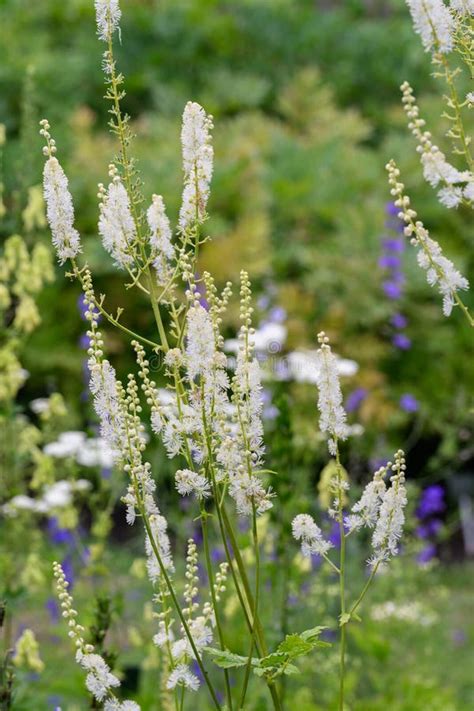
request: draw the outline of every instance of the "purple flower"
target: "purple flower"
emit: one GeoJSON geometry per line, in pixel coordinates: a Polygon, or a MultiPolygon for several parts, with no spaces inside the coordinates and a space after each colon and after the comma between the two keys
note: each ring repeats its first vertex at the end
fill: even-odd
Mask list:
{"type": "Polygon", "coordinates": [[[269,313],[268,316],[269,321],[273,323],[282,323],[286,320],[287,316],[286,310],[282,307],[277,306],[272,308],[269,313]]]}
{"type": "Polygon", "coordinates": [[[211,559],[214,564],[217,564],[225,560],[225,553],[223,548],[219,547],[213,547],[210,552],[211,559]]]}
{"type": "Polygon", "coordinates": [[[401,350],[409,350],[411,347],[411,339],[406,336],[406,335],[402,333],[398,333],[393,336],[392,340],[392,344],[397,348],[401,350]]]}
{"type": "Polygon", "coordinates": [[[69,587],[72,588],[74,584],[75,577],[72,563],[72,559],[70,555],[67,555],[61,563],[61,566],[63,570],[65,577],[69,584],[69,587]]]}
{"type": "Polygon", "coordinates": [[[52,542],[59,545],[63,544],[66,545],[74,545],[74,537],[71,531],[67,529],[59,528],[57,517],[51,517],[48,521],[47,528],[49,537],[52,542]]]}
{"type": "Polygon", "coordinates": [[[413,413],[419,410],[419,403],[413,395],[409,393],[405,393],[400,397],[399,404],[402,409],[403,410],[408,413],[413,413]]]}
{"type": "Polygon", "coordinates": [[[402,295],[402,290],[400,285],[394,281],[385,281],[382,286],[385,294],[389,299],[396,300],[400,299],[402,295]]]}
{"type": "Polygon", "coordinates": [[[446,505],[444,500],[445,494],[443,487],[438,484],[434,484],[425,488],[422,493],[416,513],[418,518],[422,520],[432,515],[444,512],[446,505]]]}
{"type": "Polygon", "coordinates": [[[57,623],[60,618],[60,611],[56,599],[51,597],[46,601],[45,606],[48,612],[53,623],[57,623]]]}
{"type": "Polygon", "coordinates": [[[416,534],[418,538],[423,539],[428,539],[434,537],[436,537],[443,525],[441,519],[431,519],[418,526],[416,530],[416,534]]]}
{"type": "Polygon", "coordinates": [[[347,412],[353,412],[357,410],[360,406],[367,396],[368,392],[366,388],[360,387],[352,391],[347,397],[345,403],[345,408],[347,412]]]}
{"type": "Polygon", "coordinates": [[[392,202],[388,202],[385,207],[386,213],[390,216],[398,216],[399,208],[392,202]]]}
{"type": "Polygon", "coordinates": [[[436,557],[436,553],[437,551],[435,543],[430,543],[419,553],[417,557],[417,561],[421,564],[425,564],[432,560],[432,559],[436,557]]]}
{"type": "Polygon", "coordinates": [[[379,267],[386,269],[399,269],[401,262],[400,257],[395,255],[385,254],[387,255],[382,255],[379,259],[378,263],[379,267]]]}
{"type": "Polygon", "coordinates": [[[394,328],[401,329],[405,328],[407,325],[408,321],[406,317],[402,314],[400,313],[395,313],[391,318],[391,324],[394,328]]]}
{"type": "Polygon", "coordinates": [[[332,543],[335,548],[339,549],[341,544],[340,527],[338,522],[334,521],[328,536],[328,540],[332,543]]]}
{"type": "Polygon", "coordinates": [[[386,237],[382,242],[383,247],[387,252],[402,253],[404,250],[404,242],[402,239],[393,237],[386,237]]]}

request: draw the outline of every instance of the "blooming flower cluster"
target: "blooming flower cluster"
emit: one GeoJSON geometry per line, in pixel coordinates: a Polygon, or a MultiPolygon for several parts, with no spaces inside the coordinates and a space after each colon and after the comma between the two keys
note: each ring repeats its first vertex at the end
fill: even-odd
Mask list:
{"type": "Polygon", "coordinates": [[[404,82],[401,86],[403,107],[409,120],[408,126],[418,143],[417,150],[420,155],[425,180],[433,187],[437,187],[441,183],[443,187],[438,192],[438,197],[441,203],[448,208],[456,207],[465,201],[474,208],[474,175],[468,170],[460,171],[448,162],[443,152],[433,143],[431,132],[424,130],[425,122],[421,117],[412,88],[408,82],[404,82]]]}
{"type": "Polygon", "coordinates": [[[443,255],[440,245],[430,237],[428,231],[420,220],[416,220],[417,214],[410,206],[410,198],[404,194],[404,184],[398,181],[400,173],[394,161],[390,161],[386,166],[389,176],[389,183],[391,187],[391,193],[395,199],[395,204],[399,209],[399,216],[405,223],[404,234],[410,238],[411,243],[419,248],[417,258],[419,266],[426,271],[428,283],[432,286],[436,285],[443,298],[443,312],[445,316],[450,316],[453,306],[459,303],[457,295],[458,290],[466,290],[470,287],[467,279],[456,269],[451,261],[443,255]]]}
{"type": "Polygon", "coordinates": [[[55,155],[57,149],[54,141],[49,134],[49,123],[45,120],[41,120],[41,132],[47,143],[44,152],[48,158],[45,164],[43,177],[44,195],[47,208],[47,218],[52,232],[53,244],[56,249],[59,262],[63,264],[68,259],[76,257],[81,250],[80,236],[74,225],[74,211],[72,199],[68,186],[68,180],[60,164],[55,155]]]}
{"type": "MultiPolygon", "coordinates": [[[[45,174],[45,193],[52,203],[48,216],[60,260],[71,259],[72,272],[83,288],[90,392],[100,427],[99,450],[103,444],[127,477],[127,488],[122,499],[130,526],[138,519],[143,523],[147,573],[154,590],[158,629],[153,638],[162,659],[161,690],[175,696],[177,706],[183,707],[184,692],[195,691],[204,682],[216,709],[222,708],[203,654],[229,655],[219,600],[225,591],[229,571],[251,641],[245,685],[257,654],[257,660],[268,655],[260,613],[260,551],[258,519],[273,506],[274,497],[265,463],[262,381],[258,352],[267,335],[252,328],[252,293],[247,271],[240,273],[240,327],[234,343],[235,367],[232,373],[223,349],[222,321],[232,293],[230,283],[219,293],[211,275],[198,269],[199,247],[206,238],[199,232],[206,217],[213,168],[212,119],[199,104],[190,101],[184,109],[181,135],[184,187],[175,240],[162,198],[156,194],[145,212],[140,183],[129,150],[131,135],[120,109],[124,78],[116,72],[112,45],[113,33],[119,29],[120,11],[118,0],[96,1],[98,36],[109,44],[105,56],[107,99],[111,101],[112,131],[120,138],[120,153],[109,169],[109,187],[99,186],[100,209],[99,230],[105,247],[118,267],[125,269],[133,281],[128,285],[149,298],[159,343],[134,332],[121,321],[122,309],[114,316],[107,312],[105,297],[96,297],[90,270],[75,262],[80,243],[72,250],[72,201],[65,181],[57,192],[49,172],[58,170],[53,162],[45,174]],[[184,582],[180,585],[166,519],[159,505],[159,492],[147,456],[147,412],[152,433],[160,439],[170,459],[180,458],[175,470],[175,488],[181,496],[193,495],[187,506],[196,508],[195,526],[203,546],[209,597],[202,596],[197,543],[192,537],[188,541],[184,582]],[[105,341],[99,328],[99,314],[133,339],[138,375],[131,373],[123,383],[106,355],[105,341]],[[229,502],[250,532],[255,571],[250,577],[241,554],[229,502]],[[226,560],[216,565],[209,544],[209,519],[219,532],[226,560]],[[145,347],[162,363],[166,387],[158,387],[152,376],[152,360],[145,347]],[[215,637],[219,650],[209,648],[215,637]],[[183,295],[178,293],[180,283],[185,285],[183,295]],[[61,201],[67,206],[64,220],[61,201]]],[[[355,372],[358,364],[335,357],[324,332],[320,332],[317,354],[293,353],[306,359],[305,376],[293,365],[296,380],[317,384],[320,425],[334,459],[328,489],[332,502],[329,511],[339,534],[340,567],[331,561],[328,554],[334,547],[310,515],[300,514],[293,520],[292,531],[305,556],[320,554],[344,582],[345,538],[363,525],[373,529],[373,575],[379,564],[396,554],[404,520],[404,455],[399,451],[384,471],[394,470],[388,489],[379,471],[345,521],[344,510],[348,502],[349,478],[341,466],[339,446],[350,435],[338,376],[355,372]]],[[[136,711],[134,702],[121,702],[113,695],[120,681],[100,655],[84,641],[63,570],[57,563],[54,570],[63,612],[77,650],[77,661],[86,673],[86,687],[106,710],[136,711]]],[[[68,441],[52,443],[57,455],[84,447],[82,432],[68,441]]],[[[352,618],[341,595],[341,644],[344,657],[344,627],[352,618]]],[[[54,160],[55,147],[46,122],[43,126],[48,162],[54,160]]],[[[275,708],[279,708],[278,686],[264,673],[275,708]]],[[[228,708],[233,708],[228,669],[224,668],[228,708]]],[[[286,334],[283,324],[278,322],[279,332],[282,342],[286,334]]]]}
{"type": "Polygon", "coordinates": [[[76,648],[76,659],[80,666],[87,672],[86,679],[86,687],[96,701],[104,703],[104,709],[122,711],[140,711],[139,705],[132,701],[121,702],[114,696],[113,689],[120,686],[120,680],[110,670],[109,666],[99,654],[95,653],[92,645],[86,644],[83,637],[84,627],[77,622],[77,612],[73,606],[73,599],[68,591],[69,584],[59,563],[54,563],[53,569],[56,582],[58,596],[61,605],[63,617],[68,621],[69,635],[76,648]]]}
{"type": "Polygon", "coordinates": [[[181,135],[184,177],[184,187],[179,219],[179,226],[182,231],[203,222],[206,216],[206,209],[213,169],[213,149],[211,143],[210,133],[213,127],[212,117],[207,115],[202,107],[195,102],[188,102],[184,110],[181,135]]]}
{"type": "Polygon", "coordinates": [[[451,52],[453,46],[454,40],[453,36],[455,23],[453,17],[448,8],[442,0],[406,0],[413,19],[415,30],[421,37],[423,45],[426,51],[435,51],[443,53],[451,52]]]}
{"type": "Polygon", "coordinates": [[[318,353],[318,361],[319,369],[317,379],[319,392],[318,407],[320,414],[320,430],[328,435],[328,447],[331,454],[336,454],[337,440],[345,440],[348,435],[348,427],[346,421],[346,415],[342,403],[342,395],[338,375],[336,361],[329,344],[329,339],[324,332],[319,332],[318,339],[320,346],[318,353]]]}

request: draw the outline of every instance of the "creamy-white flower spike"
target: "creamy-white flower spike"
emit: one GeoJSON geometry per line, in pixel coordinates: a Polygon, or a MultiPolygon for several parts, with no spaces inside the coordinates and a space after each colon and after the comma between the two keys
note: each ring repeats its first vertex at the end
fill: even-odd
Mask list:
{"type": "Polygon", "coordinates": [[[453,38],[455,24],[453,17],[449,10],[442,0],[406,0],[411,13],[415,30],[420,36],[424,47],[426,51],[437,51],[443,53],[449,53],[453,47],[454,37],[453,38]]]}

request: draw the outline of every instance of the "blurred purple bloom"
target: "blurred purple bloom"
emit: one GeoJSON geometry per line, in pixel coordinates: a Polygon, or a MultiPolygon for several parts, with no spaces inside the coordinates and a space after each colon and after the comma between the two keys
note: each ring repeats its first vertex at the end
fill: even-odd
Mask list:
{"type": "Polygon", "coordinates": [[[73,545],[74,543],[74,537],[71,531],[67,529],[59,528],[57,517],[51,517],[48,521],[47,528],[49,537],[52,542],[56,544],[73,545]]]}
{"type": "Polygon", "coordinates": [[[411,347],[411,339],[406,336],[406,335],[402,333],[398,333],[393,336],[392,340],[392,344],[397,348],[401,350],[409,350],[411,347]]]}
{"type": "Polygon", "coordinates": [[[258,308],[262,310],[266,310],[269,306],[270,304],[270,300],[269,296],[264,294],[265,295],[262,295],[258,298],[257,303],[258,308]]]}
{"type": "Polygon", "coordinates": [[[286,310],[282,307],[276,306],[278,307],[273,307],[270,311],[268,315],[268,320],[273,323],[282,323],[286,320],[287,316],[286,310]]]}
{"type": "Polygon", "coordinates": [[[432,515],[444,512],[446,507],[445,500],[445,493],[443,487],[438,484],[434,484],[425,488],[422,493],[416,513],[418,518],[422,520],[432,515]]]}
{"type": "Polygon", "coordinates": [[[400,253],[404,252],[404,242],[402,239],[394,237],[388,237],[383,239],[382,243],[383,249],[389,252],[400,253]]]}
{"type": "Polygon", "coordinates": [[[386,213],[391,216],[395,216],[396,217],[398,215],[399,209],[393,202],[388,202],[385,207],[386,213]]]}
{"type": "Polygon", "coordinates": [[[399,256],[386,254],[381,256],[378,261],[379,267],[386,269],[396,269],[401,265],[401,261],[399,256]]]}
{"type": "Polygon", "coordinates": [[[74,584],[75,578],[71,555],[67,555],[63,560],[61,564],[65,577],[69,584],[70,588],[72,588],[74,584]]]}
{"type": "Polygon", "coordinates": [[[436,537],[443,525],[441,519],[431,519],[418,526],[416,530],[416,535],[421,539],[428,539],[434,537],[436,537]]]}
{"type": "Polygon", "coordinates": [[[223,548],[219,547],[213,547],[210,553],[211,559],[214,564],[217,564],[224,561],[226,556],[225,557],[225,552],[223,548]]]}
{"type": "Polygon", "coordinates": [[[358,409],[367,396],[368,392],[366,388],[360,387],[354,390],[348,395],[346,399],[345,406],[347,412],[353,412],[358,409]]]}
{"type": "Polygon", "coordinates": [[[328,536],[328,540],[332,543],[335,548],[339,549],[341,544],[340,527],[338,522],[334,521],[328,536]]]}
{"type": "Polygon", "coordinates": [[[436,553],[437,551],[435,543],[430,543],[421,551],[417,557],[417,561],[422,564],[427,563],[436,557],[436,553]]]}
{"type": "Polygon", "coordinates": [[[391,324],[394,328],[401,329],[405,328],[407,325],[408,321],[406,317],[402,314],[400,313],[395,313],[391,318],[391,324]]]}
{"type": "Polygon", "coordinates": [[[399,402],[400,406],[405,412],[412,413],[418,411],[419,407],[419,403],[413,395],[409,393],[404,393],[400,398],[399,402]]]}
{"type": "Polygon", "coordinates": [[[90,346],[90,339],[85,332],[80,337],[79,341],[79,345],[82,349],[87,350],[90,346]]]}
{"type": "Polygon", "coordinates": [[[58,604],[55,598],[50,597],[46,602],[45,607],[48,612],[53,623],[57,623],[60,618],[60,612],[58,604]]]}
{"type": "Polygon", "coordinates": [[[383,284],[383,290],[385,294],[389,299],[396,300],[400,299],[402,295],[402,291],[401,286],[394,281],[384,281],[383,284]]]}
{"type": "Polygon", "coordinates": [[[455,629],[457,630],[453,630],[452,637],[453,642],[457,645],[462,645],[466,642],[467,638],[467,636],[464,630],[460,629],[455,629]]]}

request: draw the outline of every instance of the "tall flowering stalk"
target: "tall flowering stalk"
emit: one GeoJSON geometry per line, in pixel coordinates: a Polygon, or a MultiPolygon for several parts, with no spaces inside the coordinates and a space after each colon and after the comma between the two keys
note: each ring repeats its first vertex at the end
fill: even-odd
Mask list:
{"type": "Polygon", "coordinates": [[[340,627],[339,710],[344,711],[347,632],[347,625],[354,619],[358,619],[356,611],[364,598],[381,564],[389,561],[398,551],[398,542],[402,534],[404,519],[404,508],[407,502],[404,484],[406,467],[403,453],[400,449],[395,455],[395,463],[389,462],[375,473],[372,481],[367,484],[359,501],[352,506],[352,512],[346,515],[344,509],[347,503],[350,484],[344,475],[340,457],[340,441],[347,438],[346,414],[343,408],[338,373],[327,335],[323,332],[319,333],[321,370],[318,379],[319,398],[318,405],[320,416],[319,426],[321,431],[329,435],[328,444],[329,451],[335,458],[335,474],[329,485],[333,500],[328,512],[338,525],[340,542],[338,566],[331,558],[330,552],[333,547],[332,543],[324,538],[321,530],[309,514],[299,514],[293,519],[292,528],[294,538],[301,542],[301,550],[304,556],[320,555],[339,577],[340,627]],[[371,570],[366,583],[361,592],[352,605],[348,603],[346,585],[346,541],[351,534],[364,527],[374,529],[372,540],[373,554],[367,562],[371,570]],[[384,479],[388,471],[394,471],[388,489],[384,479]]]}
{"type": "MultiPolygon", "coordinates": [[[[210,273],[197,271],[200,245],[208,239],[204,232],[213,167],[212,118],[196,102],[188,102],[184,109],[181,134],[184,186],[178,224],[173,233],[163,197],[156,193],[146,208],[141,181],[130,149],[132,137],[127,117],[121,111],[124,78],[118,71],[113,52],[113,36],[120,33],[120,8],[117,0],[95,0],[98,36],[106,44],[103,65],[111,116],[110,127],[119,141],[119,156],[108,168],[109,186],[99,185],[98,230],[107,253],[149,304],[156,324],[156,340],[144,337],[129,326],[123,308],[114,315],[108,309],[104,296],[97,297],[89,267],[80,264],[80,238],[73,226],[72,200],[64,173],[59,170],[48,122],[43,120],[41,132],[46,142],[45,192],[53,241],[61,262],[69,260],[72,275],[80,282],[84,295],[91,394],[103,437],[129,480],[123,497],[128,525],[142,522],[147,573],[155,594],[157,626],[153,639],[162,659],[161,693],[181,711],[187,697],[198,689],[203,679],[213,708],[231,711],[245,708],[253,675],[265,681],[274,710],[283,709],[278,678],[292,672],[292,659],[311,652],[318,644],[319,627],[289,636],[271,652],[262,619],[263,595],[259,520],[277,503],[265,461],[261,372],[255,349],[251,284],[246,270],[240,274],[240,325],[235,369],[228,368],[221,326],[232,293],[228,282],[220,294],[210,273]],[[173,546],[151,465],[146,458],[147,442],[143,398],[150,413],[150,427],[175,465],[175,486],[178,496],[189,497],[200,528],[208,594],[199,597],[198,548],[194,539],[188,539],[184,582],[175,571],[173,546]],[[122,384],[106,354],[105,340],[99,328],[99,314],[127,337],[136,356],[137,369],[122,384]],[[231,583],[248,637],[240,655],[230,651],[222,598],[231,583]],[[250,529],[254,564],[249,566],[238,544],[236,520],[247,522],[250,529]],[[149,352],[161,358],[168,387],[160,389],[153,377],[149,352]],[[211,556],[211,537],[218,533],[226,558],[216,567],[211,556]],[[233,691],[232,676],[240,667],[240,685],[233,691]],[[199,667],[201,679],[193,672],[193,663],[199,667]],[[216,666],[223,672],[217,681],[216,666]],[[221,700],[221,682],[226,704],[221,700]]],[[[306,555],[320,554],[340,577],[341,670],[340,697],[343,705],[346,627],[365,592],[355,606],[347,607],[345,584],[345,538],[362,525],[375,526],[372,579],[379,565],[395,553],[402,526],[404,498],[400,476],[384,494],[379,479],[374,485],[378,498],[368,490],[346,526],[344,514],[348,487],[340,461],[339,446],[349,435],[335,360],[326,335],[321,332],[316,366],[319,391],[320,430],[326,435],[330,453],[335,457],[337,474],[331,485],[334,501],[329,513],[338,523],[341,541],[339,566],[330,559],[331,546],[309,514],[301,514],[293,521],[293,533],[306,555]]],[[[85,684],[108,709],[136,709],[134,702],[118,702],[112,692],[118,681],[100,658],[84,646],[60,568],[55,566],[59,592],[80,652],[78,661],[88,673],[85,684]]]]}
{"type": "MultiPolygon", "coordinates": [[[[443,79],[447,88],[445,98],[447,109],[443,114],[450,124],[445,136],[450,140],[452,153],[458,161],[462,158],[464,165],[458,168],[446,159],[445,153],[434,142],[431,132],[425,129],[426,122],[421,116],[411,85],[406,80],[401,86],[403,106],[408,119],[408,126],[416,140],[425,179],[433,187],[441,186],[437,194],[442,205],[449,209],[461,206],[474,208],[474,160],[471,150],[471,139],[465,126],[465,110],[473,108],[472,93],[460,97],[457,80],[464,64],[472,79],[474,66],[472,47],[472,17],[474,10],[472,0],[453,0],[448,7],[442,0],[406,0],[412,15],[415,30],[421,37],[425,50],[431,54],[435,77],[443,79]],[[450,62],[451,55],[457,55],[454,61],[450,62]]],[[[398,181],[399,170],[392,159],[387,165],[391,193],[399,210],[399,216],[405,223],[405,232],[414,246],[420,247],[417,257],[418,265],[427,272],[427,282],[432,286],[436,285],[443,297],[443,314],[449,316],[454,305],[459,305],[470,324],[474,327],[474,319],[457,292],[470,288],[468,282],[444,254],[440,245],[432,238],[410,205],[410,198],[403,193],[404,185],[398,181]]]]}

